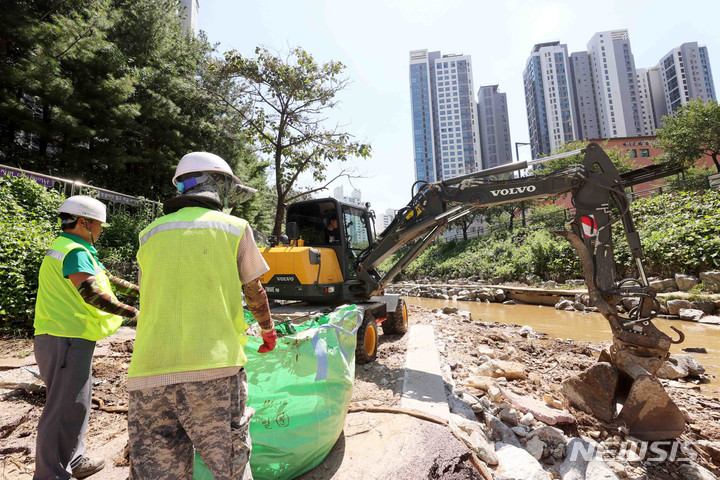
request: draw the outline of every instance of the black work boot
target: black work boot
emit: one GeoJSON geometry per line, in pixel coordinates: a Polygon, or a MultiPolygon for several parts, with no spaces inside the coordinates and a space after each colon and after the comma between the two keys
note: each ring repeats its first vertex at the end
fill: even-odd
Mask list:
{"type": "Polygon", "coordinates": [[[105,460],[101,458],[91,458],[83,456],[74,468],[72,468],[72,477],[78,479],[82,479],[90,476],[102,470],[105,466],[105,460]]]}

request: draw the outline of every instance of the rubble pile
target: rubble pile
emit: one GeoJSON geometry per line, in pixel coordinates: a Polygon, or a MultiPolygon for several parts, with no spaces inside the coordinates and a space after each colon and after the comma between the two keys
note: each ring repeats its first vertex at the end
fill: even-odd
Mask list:
{"type": "MultiPolygon", "coordinates": [[[[720,470],[718,453],[720,429],[715,425],[720,414],[720,404],[689,389],[679,381],[663,381],[665,387],[683,410],[689,425],[682,437],[675,442],[642,442],[629,436],[623,424],[601,421],[573,408],[563,394],[562,382],[594,365],[603,345],[550,339],[527,326],[523,327],[473,321],[467,313],[435,309],[427,320],[436,327],[444,380],[453,417],[450,428],[459,431],[457,435],[490,467],[495,480],[524,479],[638,479],[653,478],[712,479],[720,470]]],[[[676,380],[690,375],[696,378],[703,374],[704,368],[690,355],[675,355],[665,367],[676,380]]]]}

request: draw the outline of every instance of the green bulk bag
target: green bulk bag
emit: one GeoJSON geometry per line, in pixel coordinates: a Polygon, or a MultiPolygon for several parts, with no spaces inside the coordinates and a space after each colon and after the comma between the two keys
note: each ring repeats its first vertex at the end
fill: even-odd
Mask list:
{"type": "MultiPolygon", "coordinates": [[[[245,349],[248,360],[246,367],[249,387],[248,405],[256,410],[250,426],[252,449],[250,464],[255,480],[274,479],[292,479],[314,468],[323,461],[341,434],[352,394],[355,365],[356,332],[362,323],[362,312],[353,305],[340,307],[327,315],[310,320],[299,325],[282,324],[275,328],[281,333],[294,332],[279,338],[274,350],[265,354],[256,353],[263,340],[249,336],[245,349]]],[[[193,480],[211,480],[213,476],[196,453],[193,480]]]]}

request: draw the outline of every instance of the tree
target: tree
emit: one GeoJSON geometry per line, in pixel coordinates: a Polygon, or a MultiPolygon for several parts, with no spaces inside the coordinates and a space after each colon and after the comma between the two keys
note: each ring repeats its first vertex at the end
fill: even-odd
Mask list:
{"type": "Polygon", "coordinates": [[[482,220],[484,214],[482,210],[476,209],[452,222],[450,222],[449,227],[455,229],[461,229],[463,236],[463,241],[468,239],[467,233],[469,228],[475,220],[482,220]]]}
{"type": "Polygon", "coordinates": [[[656,132],[658,138],[657,146],[666,152],[660,157],[660,162],[680,165],[684,168],[689,168],[705,154],[712,158],[718,172],[720,172],[720,162],[718,158],[720,154],[720,106],[715,100],[704,102],[698,98],[678,109],[674,114],[663,116],[663,127],[656,132]]]}
{"type": "Polygon", "coordinates": [[[215,50],[201,34],[198,38],[182,33],[177,0],[66,0],[7,0],[0,11],[0,141],[0,159],[5,163],[45,173],[76,179],[98,186],[159,200],[174,193],[170,178],[179,159],[189,151],[204,150],[219,154],[253,187],[266,190],[266,166],[254,156],[237,112],[207,90],[213,89],[234,100],[238,92],[234,86],[207,71],[215,50]]]}
{"type": "Polygon", "coordinates": [[[238,101],[222,98],[245,118],[245,124],[252,134],[260,153],[269,157],[275,176],[275,190],[277,198],[273,235],[281,235],[286,205],[294,199],[326,188],[333,181],[343,175],[347,175],[346,171],[327,181],[327,167],[334,162],[343,162],[352,157],[368,158],[371,149],[369,145],[351,140],[352,136],[338,127],[326,128],[326,114],[337,105],[336,95],[347,86],[347,79],[341,76],[345,66],[339,62],[331,61],[320,65],[302,48],[296,47],[284,58],[274,55],[265,48],[259,46],[255,51],[256,58],[246,58],[235,51],[226,52],[225,59],[214,67],[218,75],[233,79],[246,95],[238,101]],[[302,190],[294,188],[298,178],[303,173],[309,173],[315,181],[325,183],[318,187],[302,190]]]}
{"type": "MultiPolygon", "coordinates": [[[[630,171],[634,168],[634,164],[630,159],[630,152],[624,152],[616,147],[607,148],[607,140],[600,145],[618,170],[619,173],[624,173],[630,171]]],[[[583,154],[579,154],[549,161],[541,165],[540,169],[534,172],[540,175],[543,175],[551,173],[556,170],[574,164],[581,164],[583,160],[583,154]]],[[[551,155],[555,155],[585,148],[589,144],[585,141],[570,141],[561,145],[553,151],[551,155]]]]}

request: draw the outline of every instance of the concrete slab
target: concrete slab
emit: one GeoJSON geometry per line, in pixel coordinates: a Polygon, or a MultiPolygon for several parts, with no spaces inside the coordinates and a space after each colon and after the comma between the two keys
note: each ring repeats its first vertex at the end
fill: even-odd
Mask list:
{"type": "Polygon", "coordinates": [[[403,391],[401,399],[401,408],[416,410],[438,417],[449,420],[450,413],[440,367],[440,361],[432,325],[414,325],[410,327],[404,376],[403,391]]]}

